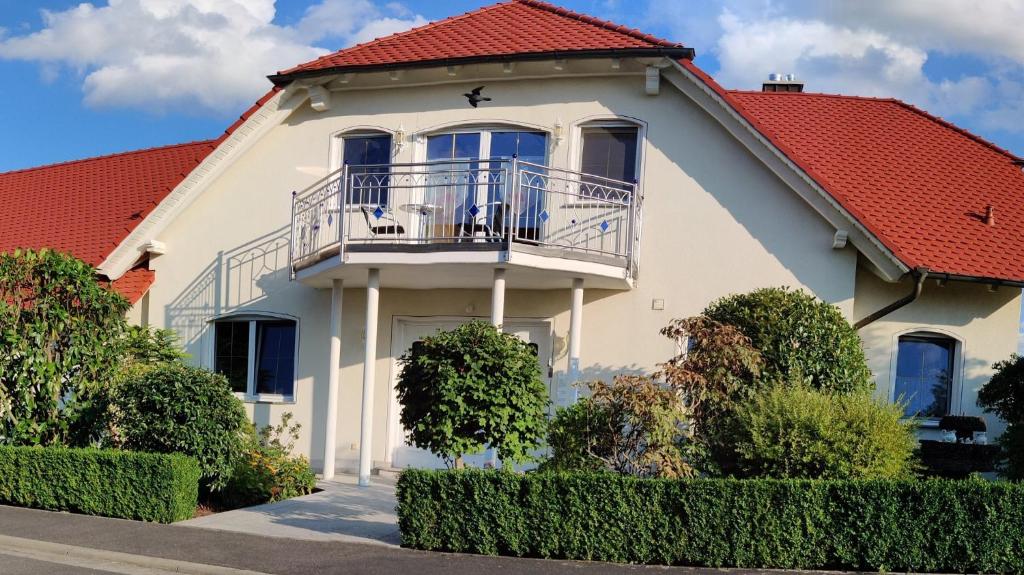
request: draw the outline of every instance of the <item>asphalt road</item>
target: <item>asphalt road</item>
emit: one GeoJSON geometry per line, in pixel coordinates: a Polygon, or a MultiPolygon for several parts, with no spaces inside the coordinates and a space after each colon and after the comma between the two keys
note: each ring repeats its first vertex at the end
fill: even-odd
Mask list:
{"type": "Polygon", "coordinates": [[[334,542],[303,541],[171,525],[164,525],[0,506],[0,572],[4,575],[128,573],[213,573],[203,566],[216,566],[276,575],[305,574],[433,574],[486,573],[495,575],[584,573],[600,575],[648,573],[697,574],[724,573],[724,570],[658,567],[431,553],[377,545],[334,542]],[[47,542],[66,546],[70,551],[44,551],[57,562],[40,562],[38,558],[10,557],[3,541],[47,542]],[[146,568],[144,564],[125,567],[124,558],[138,558],[130,561],[158,558],[188,563],[173,569],[158,565],[146,568]],[[118,568],[78,569],[72,565],[92,567],[108,560],[118,568]],[[90,552],[90,562],[75,562],[76,553],[90,552]],[[125,555],[106,557],[107,551],[125,555]]]}

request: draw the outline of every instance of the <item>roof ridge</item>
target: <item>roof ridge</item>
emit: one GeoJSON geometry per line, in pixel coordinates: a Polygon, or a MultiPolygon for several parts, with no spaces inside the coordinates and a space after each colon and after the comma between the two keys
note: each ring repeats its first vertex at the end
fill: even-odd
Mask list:
{"type": "Polygon", "coordinates": [[[337,56],[341,53],[351,51],[364,46],[398,37],[404,36],[412,33],[436,27],[448,22],[459,20],[469,16],[489,11],[498,7],[518,2],[515,0],[510,0],[496,3],[437,20],[430,21],[423,25],[376,38],[344,48],[338,50],[330,51],[326,54],[313,60],[296,65],[284,70],[278,70],[277,74],[280,75],[286,74],[290,70],[303,67],[316,62],[337,56]]]}
{"type": "Polygon", "coordinates": [[[1006,149],[1001,147],[990,141],[927,111],[912,104],[894,98],[893,101],[903,107],[926,118],[927,119],[974,141],[999,153],[1008,157],[1015,162],[1019,162],[1024,161],[1023,158],[1006,149]]]}
{"type": "Polygon", "coordinates": [[[215,143],[217,139],[208,139],[206,140],[198,140],[160,146],[156,146],[120,152],[116,152],[102,155],[63,161],[0,172],[0,176],[4,176],[41,170],[67,166],[76,164],[125,156],[190,146],[211,145],[215,143]]]}
{"type": "Polygon", "coordinates": [[[898,99],[890,97],[880,97],[817,92],[786,92],[782,91],[774,92],[770,91],[754,90],[730,89],[729,93],[745,95],[784,96],[793,96],[802,97],[810,96],[819,97],[873,101],[892,102],[899,102],[898,99]]]}
{"type": "Polygon", "coordinates": [[[746,90],[732,89],[727,91],[732,94],[765,96],[770,97],[819,97],[854,100],[883,102],[895,104],[921,116],[945,128],[955,132],[1018,162],[1024,161],[1023,158],[970,131],[910,103],[894,97],[875,97],[855,95],[821,93],[813,92],[767,92],[756,90],[746,90]]]}
{"type": "MultiPolygon", "coordinates": [[[[666,47],[685,47],[682,43],[670,41],[644,32],[640,30],[575,11],[541,0],[513,0],[514,2],[553,13],[560,16],[575,19],[584,23],[592,25],[666,47]]],[[[501,5],[500,3],[490,6],[495,7],[501,5]]]]}

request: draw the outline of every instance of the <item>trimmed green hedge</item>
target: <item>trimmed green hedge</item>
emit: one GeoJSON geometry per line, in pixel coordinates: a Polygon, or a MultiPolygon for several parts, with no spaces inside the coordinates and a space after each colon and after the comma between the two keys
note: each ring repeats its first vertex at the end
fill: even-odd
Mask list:
{"type": "Polygon", "coordinates": [[[610,474],[528,473],[469,470],[460,472],[406,470],[398,481],[398,512],[403,546],[429,550],[621,562],[755,568],[816,568],[907,571],[1024,572],[1024,484],[940,480],[862,481],[702,479],[690,480],[641,479],[610,474]]]}
{"type": "Polygon", "coordinates": [[[50,447],[16,447],[0,446],[0,503],[19,506],[167,523],[191,518],[196,510],[200,472],[198,464],[194,459],[180,455],[155,454],[115,450],[77,449],[50,447]]]}

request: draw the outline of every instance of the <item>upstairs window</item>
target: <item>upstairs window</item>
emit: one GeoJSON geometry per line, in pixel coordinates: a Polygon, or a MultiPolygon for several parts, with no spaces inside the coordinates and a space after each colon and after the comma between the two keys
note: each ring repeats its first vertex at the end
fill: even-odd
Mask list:
{"type": "Polygon", "coordinates": [[[252,318],[223,320],[215,322],[215,353],[214,370],[226,376],[234,392],[256,398],[265,397],[282,399],[293,397],[296,359],[296,322],[292,320],[252,318]]]}
{"type": "Polygon", "coordinates": [[[894,395],[896,400],[906,403],[905,413],[906,417],[918,417],[932,419],[939,418],[949,414],[951,402],[954,377],[955,340],[937,335],[915,334],[900,337],[898,344],[897,367],[894,395]]]}
{"type": "MultiPolygon", "coordinates": [[[[582,128],[582,145],[580,171],[586,174],[608,178],[632,184],[637,178],[637,169],[639,130],[634,126],[590,126],[582,128]]],[[[594,182],[601,183],[595,177],[594,182]]]]}
{"type": "Polygon", "coordinates": [[[350,205],[388,205],[388,166],[391,156],[391,136],[387,134],[372,134],[343,137],[343,162],[349,166],[349,177],[350,187],[346,201],[350,205]]]}

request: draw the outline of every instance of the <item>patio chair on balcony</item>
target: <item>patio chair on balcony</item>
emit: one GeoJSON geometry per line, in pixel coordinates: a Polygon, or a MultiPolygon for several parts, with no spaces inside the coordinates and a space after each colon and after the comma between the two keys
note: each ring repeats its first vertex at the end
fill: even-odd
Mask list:
{"type": "Polygon", "coordinates": [[[466,212],[469,219],[463,221],[459,226],[459,236],[463,238],[473,238],[481,234],[486,241],[500,241],[506,227],[504,219],[505,207],[504,202],[496,201],[485,204],[486,209],[479,213],[475,217],[466,212]]]}
{"type": "Polygon", "coordinates": [[[364,205],[359,207],[366,221],[367,227],[372,239],[376,239],[380,236],[392,236],[399,237],[405,234],[404,228],[395,217],[389,208],[382,206],[373,207],[364,205]]]}

